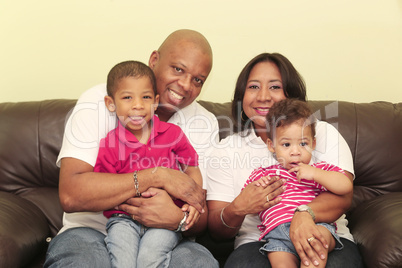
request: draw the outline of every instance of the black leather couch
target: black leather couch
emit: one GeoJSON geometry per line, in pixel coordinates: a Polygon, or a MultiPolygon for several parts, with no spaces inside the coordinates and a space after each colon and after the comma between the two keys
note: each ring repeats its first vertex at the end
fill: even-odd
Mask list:
{"type": "MultiPolygon", "coordinates": [[[[55,163],[61,144],[65,121],[76,100],[47,100],[35,102],[0,103],[0,267],[42,267],[48,241],[57,234],[62,225],[62,211],[58,196],[58,170],[55,163]]],[[[354,197],[352,206],[348,212],[349,226],[354,236],[367,267],[402,267],[402,171],[398,168],[402,161],[402,103],[393,104],[385,102],[361,103],[318,101],[309,101],[319,118],[337,126],[351,148],[355,166],[354,197]]],[[[221,130],[220,137],[222,138],[229,134],[230,103],[199,102],[218,117],[221,130]]],[[[205,235],[196,240],[208,247],[222,264],[232,249],[232,243],[217,244],[205,235]]]]}

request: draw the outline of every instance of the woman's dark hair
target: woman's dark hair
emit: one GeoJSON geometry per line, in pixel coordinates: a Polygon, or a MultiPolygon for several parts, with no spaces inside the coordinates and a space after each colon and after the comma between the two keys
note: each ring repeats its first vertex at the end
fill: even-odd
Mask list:
{"type": "Polygon", "coordinates": [[[148,77],[152,85],[155,96],[157,93],[155,76],[151,68],[141,62],[137,61],[125,61],[120,63],[119,63],[112,68],[109,73],[107,79],[107,93],[109,97],[114,97],[115,92],[117,83],[123,78],[130,77],[138,78],[143,77],[148,77]]]}
{"type": "Polygon", "coordinates": [[[243,112],[242,105],[243,107],[243,99],[245,94],[247,82],[251,71],[257,63],[266,62],[271,62],[277,66],[281,75],[283,88],[286,98],[294,98],[302,101],[306,101],[306,87],[303,79],[301,76],[288,59],[284,56],[278,53],[263,53],[258,55],[248,62],[241,72],[237,80],[232,105],[232,115],[237,125],[235,132],[242,131],[246,129],[250,129],[251,125],[248,118],[243,112]]]}

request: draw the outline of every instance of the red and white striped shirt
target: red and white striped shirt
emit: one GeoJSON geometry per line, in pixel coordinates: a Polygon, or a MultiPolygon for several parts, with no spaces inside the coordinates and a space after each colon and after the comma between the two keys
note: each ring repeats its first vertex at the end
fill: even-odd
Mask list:
{"type": "MultiPolygon", "coordinates": [[[[279,196],[282,198],[281,202],[259,213],[262,224],[258,226],[261,232],[260,240],[270,231],[279,225],[291,221],[294,214],[295,210],[299,205],[308,204],[323,191],[327,191],[326,188],[312,180],[306,180],[302,179],[300,184],[298,181],[295,173],[290,173],[281,165],[274,165],[265,168],[261,167],[254,170],[246,182],[244,186],[245,187],[252,182],[256,181],[262,177],[267,176],[280,176],[280,178],[286,180],[286,190],[279,196]]],[[[325,162],[321,162],[312,164],[313,167],[328,171],[336,171],[345,174],[345,173],[341,168],[325,162]]]]}

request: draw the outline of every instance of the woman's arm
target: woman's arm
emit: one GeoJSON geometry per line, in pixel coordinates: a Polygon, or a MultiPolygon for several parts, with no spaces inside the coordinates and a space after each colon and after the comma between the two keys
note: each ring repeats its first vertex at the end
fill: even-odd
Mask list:
{"type": "Polygon", "coordinates": [[[212,237],[216,239],[225,239],[234,237],[237,233],[246,215],[250,214],[254,214],[266,209],[280,202],[280,198],[275,198],[283,192],[283,188],[281,186],[283,183],[281,179],[271,178],[266,185],[262,180],[259,187],[256,183],[252,183],[246,186],[243,190],[231,203],[211,200],[207,201],[207,205],[209,210],[208,224],[208,228],[212,237]],[[270,201],[267,203],[267,196],[270,201]]]}
{"type": "MultiPolygon", "coordinates": [[[[296,212],[293,217],[290,228],[290,237],[298,253],[300,258],[304,263],[319,262],[324,254],[324,246],[328,244],[316,226],[316,222],[326,222],[330,223],[336,221],[341,215],[345,213],[352,203],[353,192],[342,196],[333,194],[329,192],[323,192],[310,203],[308,205],[313,211],[315,215],[315,222],[313,220],[311,216],[308,212],[296,212]],[[306,240],[313,236],[316,238],[311,244],[306,240]]],[[[346,174],[351,182],[353,179],[353,175],[347,171],[346,174]]]]}

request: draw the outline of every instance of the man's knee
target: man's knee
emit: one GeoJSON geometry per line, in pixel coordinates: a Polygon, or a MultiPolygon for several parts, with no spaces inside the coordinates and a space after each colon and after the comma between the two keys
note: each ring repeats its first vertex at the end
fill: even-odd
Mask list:
{"type": "Polygon", "coordinates": [[[183,268],[186,267],[191,268],[204,267],[219,268],[219,263],[213,256],[205,247],[198,243],[187,240],[189,239],[184,239],[179,244],[172,252],[172,256],[171,261],[169,267],[179,267],[183,268]]]}
{"type": "Polygon", "coordinates": [[[107,250],[104,241],[105,236],[101,233],[90,228],[74,228],[66,231],[57,236],[50,242],[45,261],[44,267],[110,267],[110,262],[107,250]]]}

